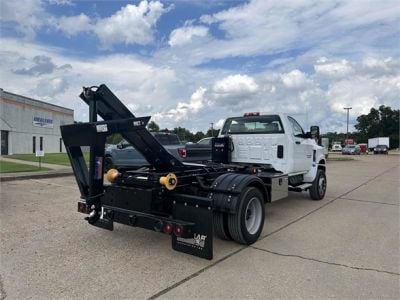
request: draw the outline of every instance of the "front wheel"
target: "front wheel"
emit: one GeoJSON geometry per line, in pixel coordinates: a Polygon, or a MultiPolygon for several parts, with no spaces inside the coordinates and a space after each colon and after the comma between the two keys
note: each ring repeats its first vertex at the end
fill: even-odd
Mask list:
{"type": "Polygon", "coordinates": [[[312,200],[322,200],[324,197],[326,192],[327,182],[325,171],[321,169],[318,169],[316,175],[316,176],[309,190],[309,193],[312,200]]]}
{"type": "Polygon", "coordinates": [[[262,194],[259,189],[252,187],[248,187],[242,193],[237,214],[228,214],[228,225],[229,233],[233,240],[241,244],[251,244],[257,241],[263,229],[265,214],[264,199],[262,194]]]}

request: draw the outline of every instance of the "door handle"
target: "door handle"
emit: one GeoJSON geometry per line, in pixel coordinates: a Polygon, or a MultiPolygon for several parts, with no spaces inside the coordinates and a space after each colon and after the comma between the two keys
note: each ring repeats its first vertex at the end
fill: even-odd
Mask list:
{"type": "Polygon", "coordinates": [[[297,144],[298,144],[302,143],[299,141],[294,142],[297,144]]]}

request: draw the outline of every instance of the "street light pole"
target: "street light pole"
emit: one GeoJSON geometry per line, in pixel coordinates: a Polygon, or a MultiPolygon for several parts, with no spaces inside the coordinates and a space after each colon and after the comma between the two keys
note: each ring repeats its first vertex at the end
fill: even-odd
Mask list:
{"type": "Polygon", "coordinates": [[[345,144],[347,143],[349,130],[349,110],[353,108],[351,107],[344,107],[345,110],[347,110],[347,126],[346,135],[346,139],[345,144]]]}
{"type": "Polygon", "coordinates": [[[212,137],[214,137],[213,130],[213,124],[215,123],[211,122],[210,125],[211,123],[211,129],[212,137]]]}

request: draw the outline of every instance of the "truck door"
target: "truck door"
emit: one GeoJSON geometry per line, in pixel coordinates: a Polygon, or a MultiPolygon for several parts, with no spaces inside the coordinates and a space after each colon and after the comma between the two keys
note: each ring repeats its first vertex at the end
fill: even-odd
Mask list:
{"type": "Polygon", "coordinates": [[[289,122],[291,126],[292,131],[293,149],[293,173],[295,173],[309,170],[312,164],[312,146],[308,143],[306,143],[306,139],[303,138],[304,132],[302,128],[294,118],[288,117],[289,122]]]}

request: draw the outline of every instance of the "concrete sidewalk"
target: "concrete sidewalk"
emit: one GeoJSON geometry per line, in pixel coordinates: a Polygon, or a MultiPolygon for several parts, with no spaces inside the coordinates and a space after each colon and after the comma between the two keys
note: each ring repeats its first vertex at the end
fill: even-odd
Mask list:
{"type": "MultiPolygon", "coordinates": [[[[37,171],[31,172],[26,172],[4,173],[0,173],[0,181],[8,181],[25,179],[38,178],[60,177],[61,176],[71,175],[73,173],[71,167],[69,166],[60,165],[44,163],[41,163],[41,166],[50,170],[37,171]]],[[[38,166],[38,162],[27,161],[15,159],[7,158],[0,156],[0,161],[5,161],[20,164],[30,165],[34,166],[38,166]]]]}

